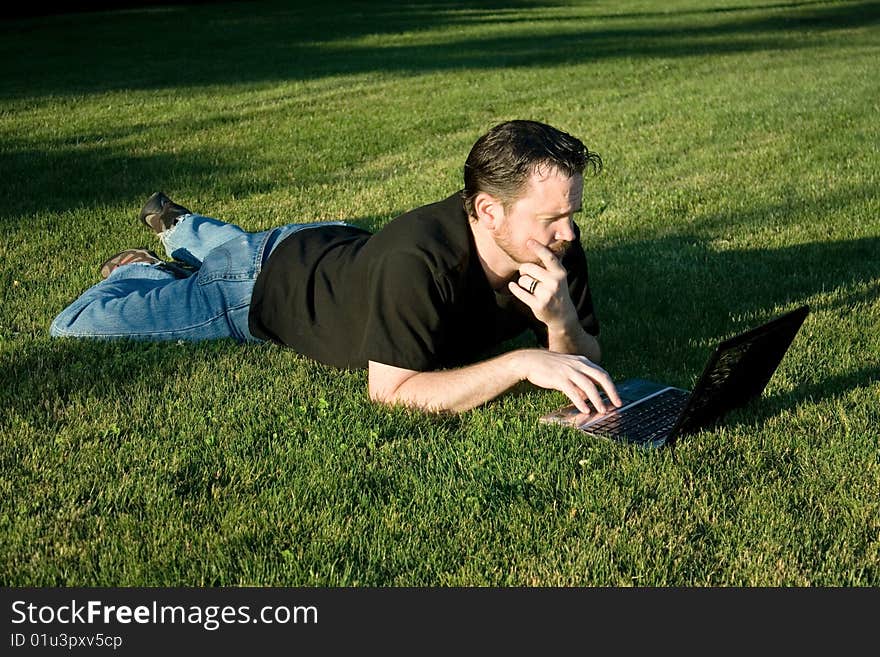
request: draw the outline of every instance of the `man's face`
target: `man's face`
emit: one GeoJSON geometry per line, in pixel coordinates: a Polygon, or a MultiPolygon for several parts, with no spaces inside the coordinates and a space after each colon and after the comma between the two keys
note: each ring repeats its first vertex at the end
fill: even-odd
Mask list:
{"type": "Polygon", "coordinates": [[[575,238],[573,215],[582,208],[583,177],[579,174],[569,177],[557,170],[543,167],[531,175],[521,196],[503,213],[503,217],[497,223],[494,242],[516,263],[530,262],[542,264],[534,252],[526,246],[530,238],[550,248],[560,259],[575,238]]]}

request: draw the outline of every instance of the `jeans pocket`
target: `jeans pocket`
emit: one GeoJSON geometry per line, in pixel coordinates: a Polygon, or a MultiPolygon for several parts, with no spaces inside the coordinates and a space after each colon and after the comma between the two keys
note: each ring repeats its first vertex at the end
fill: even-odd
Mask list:
{"type": "Polygon", "coordinates": [[[229,281],[240,281],[254,278],[257,271],[254,261],[253,250],[247,238],[236,238],[212,249],[202,263],[197,276],[198,285],[205,285],[218,280],[229,281]]]}

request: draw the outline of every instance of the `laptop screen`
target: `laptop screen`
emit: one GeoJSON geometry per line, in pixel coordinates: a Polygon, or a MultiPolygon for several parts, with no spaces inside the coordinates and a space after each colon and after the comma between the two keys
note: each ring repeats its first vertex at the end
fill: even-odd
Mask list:
{"type": "Polygon", "coordinates": [[[772,321],[720,343],[711,357],[686,406],[669,437],[694,432],[719,420],[725,413],[746,403],[761,394],[784,356],[809,311],[808,306],[803,306],[772,321]]]}

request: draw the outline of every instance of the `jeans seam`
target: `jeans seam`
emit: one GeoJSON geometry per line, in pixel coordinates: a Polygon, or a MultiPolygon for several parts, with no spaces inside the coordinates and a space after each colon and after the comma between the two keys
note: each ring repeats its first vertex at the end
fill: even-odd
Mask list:
{"type": "MultiPolygon", "coordinates": [[[[210,324],[229,314],[225,311],[197,324],[193,324],[183,329],[177,329],[170,331],[140,331],[136,334],[128,333],[78,333],[71,331],[59,330],[59,337],[70,338],[86,337],[87,338],[147,338],[159,335],[173,335],[177,333],[185,333],[194,329],[199,329],[210,324]]],[[[238,310],[243,304],[229,309],[229,311],[238,310]]]]}
{"type": "Polygon", "coordinates": [[[238,282],[247,281],[255,278],[255,274],[249,272],[245,274],[222,274],[206,276],[204,279],[197,279],[197,283],[200,285],[206,285],[214,282],[218,280],[223,280],[231,282],[238,282]]]}
{"type": "Polygon", "coordinates": [[[231,307],[199,323],[190,325],[183,329],[156,331],[140,331],[136,334],[126,333],[104,333],[100,334],[90,333],[81,334],[76,332],[58,328],[56,330],[60,337],[84,337],[107,338],[145,337],[164,334],[171,334],[188,331],[206,326],[221,318],[228,317],[229,313],[249,305],[249,301],[246,303],[241,303],[231,307]]]}

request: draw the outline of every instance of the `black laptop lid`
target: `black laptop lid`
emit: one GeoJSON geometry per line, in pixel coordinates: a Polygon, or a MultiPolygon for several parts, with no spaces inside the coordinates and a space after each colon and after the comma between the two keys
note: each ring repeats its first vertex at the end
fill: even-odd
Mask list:
{"type": "Polygon", "coordinates": [[[729,339],[719,344],[709,361],[688,402],[671,433],[669,438],[696,431],[715,422],[730,410],[742,406],[762,393],[792,342],[809,311],[809,306],[803,306],[765,324],[729,339]]]}

